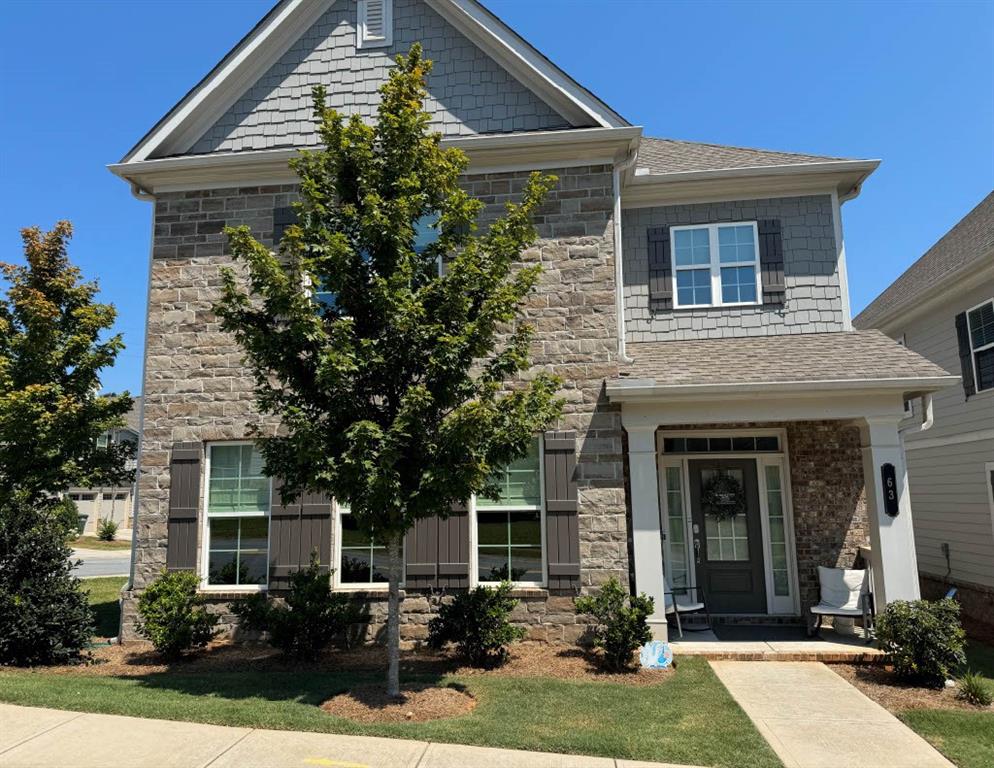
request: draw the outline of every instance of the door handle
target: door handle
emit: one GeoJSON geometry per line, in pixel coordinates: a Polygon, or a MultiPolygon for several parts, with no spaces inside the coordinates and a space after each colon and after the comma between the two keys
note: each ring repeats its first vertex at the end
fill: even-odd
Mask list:
{"type": "Polygon", "coordinates": [[[701,542],[699,538],[694,538],[694,547],[696,560],[697,564],[701,564],[701,558],[700,554],[701,546],[701,542]]]}

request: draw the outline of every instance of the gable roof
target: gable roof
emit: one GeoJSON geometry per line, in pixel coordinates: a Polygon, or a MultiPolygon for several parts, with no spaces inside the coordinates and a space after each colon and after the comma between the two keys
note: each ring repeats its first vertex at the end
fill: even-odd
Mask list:
{"type": "Polygon", "coordinates": [[[665,174],[695,171],[709,171],[844,162],[852,160],[848,158],[803,154],[651,137],[643,137],[640,145],[637,165],[639,169],[645,168],[649,174],[665,174]]]}
{"type": "MultiPolygon", "coordinates": [[[[336,4],[337,0],[280,0],[258,24],[122,158],[122,164],[185,154],[226,111],[303,36],[319,18],[336,4]]],[[[475,0],[422,0],[525,86],[575,126],[623,127],[629,124],[603,102],[576,82],[475,0]]]]}
{"type": "Polygon", "coordinates": [[[983,200],[888,287],[852,321],[859,328],[878,327],[881,321],[913,302],[920,301],[924,294],[934,292],[941,283],[950,280],[972,268],[994,263],[994,192],[990,192],[983,200]]]}

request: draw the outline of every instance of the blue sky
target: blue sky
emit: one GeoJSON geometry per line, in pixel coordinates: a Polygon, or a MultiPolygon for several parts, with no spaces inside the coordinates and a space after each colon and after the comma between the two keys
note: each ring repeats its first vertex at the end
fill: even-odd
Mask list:
{"type": "MultiPolygon", "coordinates": [[[[650,135],[884,161],[859,198],[843,207],[853,307],[857,312],[994,187],[994,2],[762,2],[670,2],[639,0],[486,0],[489,7],[573,76],[650,135]]],[[[140,391],[151,205],[132,199],[127,186],[103,167],[117,160],[258,21],[272,0],[154,0],[103,2],[40,0],[6,0],[0,24],[0,260],[20,259],[20,228],[34,223],[47,228],[64,217],[77,227],[70,254],[88,277],[99,279],[103,299],[115,303],[128,348],[103,379],[106,389],[140,391]]]]}

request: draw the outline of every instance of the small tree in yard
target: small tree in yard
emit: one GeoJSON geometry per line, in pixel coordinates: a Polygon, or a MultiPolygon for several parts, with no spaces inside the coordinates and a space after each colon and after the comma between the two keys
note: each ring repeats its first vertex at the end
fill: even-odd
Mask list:
{"type": "Polygon", "coordinates": [[[97,438],[104,431],[123,423],[122,417],[132,405],[130,396],[97,396],[100,370],[112,365],[123,344],[119,335],[101,341],[100,336],[114,323],[114,307],[94,302],[96,284],[81,282],[79,270],[70,263],[65,250],[72,231],[70,223],[61,222],[48,234],[36,228],[23,229],[25,265],[0,264],[7,290],[0,298],[0,628],[0,663],[17,664],[63,663],[78,660],[90,638],[93,617],[78,581],[72,574],[71,551],[67,542],[77,523],[70,507],[57,496],[70,486],[114,485],[129,479],[124,446],[97,446],[97,438]]]}
{"type": "Polygon", "coordinates": [[[556,179],[534,173],[515,204],[482,235],[476,234],[476,219],[484,205],[459,188],[458,179],[469,163],[460,151],[442,148],[423,108],[430,65],[417,45],[400,58],[381,90],[381,103],[374,127],[354,116],[348,121],[326,105],[322,88],[314,89],[315,114],[322,146],[291,163],[301,180],[298,225],[289,227],[277,255],[253,239],[247,227],[227,229],[233,255],[248,266],[250,297],[227,270],[223,298],[216,308],[224,329],[235,334],[254,373],[258,408],[280,418],[279,435],[259,439],[268,475],[285,478],[285,500],[304,488],[327,492],[348,504],[359,527],[386,545],[389,560],[388,694],[399,695],[399,594],[403,537],[417,519],[448,514],[453,503],[466,501],[473,493],[497,494],[494,470],[525,454],[534,434],[560,415],[557,379],[541,373],[512,385],[506,384],[527,367],[532,328],[518,319],[521,303],[537,284],[540,266],[513,267],[537,236],[530,219],[556,179]],[[416,225],[435,216],[438,240],[423,250],[414,249],[416,225]],[[315,302],[306,286],[334,296],[334,301],[315,302]]]}

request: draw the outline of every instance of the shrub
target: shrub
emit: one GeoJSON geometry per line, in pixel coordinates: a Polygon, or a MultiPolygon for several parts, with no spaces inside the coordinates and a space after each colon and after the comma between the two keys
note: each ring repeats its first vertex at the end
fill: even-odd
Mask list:
{"type": "Polygon", "coordinates": [[[119,525],[111,519],[105,519],[99,522],[97,532],[97,536],[99,540],[111,542],[115,540],[116,535],[119,525]]]}
{"type": "Polygon", "coordinates": [[[452,601],[442,605],[437,616],[430,621],[428,627],[428,642],[431,648],[439,649],[451,642],[456,644],[459,653],[469,664],[479,667],[494,667],[504,663],[509,655],[507,645],[525,637],[525,630],[510,623],[507,618],[517,602],[510,594],[513,586],[505,581],[495,588],[480,586],[469,592],[456,595],[452,601]]]}
{"type": "Polygon", "coordinates": [[[973,705],[986,707],[994,703],[994,696],[984,676],[968,671],[959,678],[959,689],[956,697],[973,705]]]}
{"type": "Polygon", "coordinates": [[[316,558],[312,557],[309,567],[292,573],[290,577],[290,589],[283,602],[277,603],[261,593],[233,606],[233,612],[240,618],[241,626],[248,630],[268,632],[270,643],[288,655],[303,659],[313,659],[337,635],[342,634],[361,617],[359,609],[346,594],[331,592],[329,572],[322,573],[316,558]]]}
{"type": "Polygon", "coordinates": [[[78,507],[75,501],[67,496],[65,496],[55,501],[52,507],[51,514],[51,519],[54,525],[64,531],[64,535],[67,540],[74,540],[79,534],[79,514],[78,507]]]}
{"type": "Polygon", "coordinates": [[[612,671],[619,671],[631,667],[633,653],[653,638],[646,619],[654,611],[654,600],[647,595],[629,596],[617,579],[612,578],[594,595],[577,598],[575,604],[578,613],[592,615],[598,622],[594,630],[595,646],[603,650],[603,662],[606,668],[612,671]]]}
{"type": "MultiPolygon", "coordinates": [[[[72,574],[75,566],[67,540],[67,531],[63,524],[65,507],[52,501],[39,507],[15,499],[0,501],[0,663],[20,666],[75,663],[83,659],[93,632],[93,614],[79,580],[72,574]]],[[[75,519],[71,530],[75,532],[75,519]]]]}
{"type": "Polygon", "coordinates": [[[158,652],[168,659],[175,659],[181,656],[185,651],[204,647],[218,634],[218,617],[208,612],[203,606],[203,600],[197,593],[199,581],[196,575],[189,571],[164,572],[164,573],[144,590],[139,598],[138,607],[139,618],[134,622],[137,632],[150,641],[158,652]]]}
{"type": "Polygon", "coordinates": [[[887,606],[876,621],[876,634],[880,647],[890,655],[896,675],[910,682],[933,687],[941,687],[953,671],[965,663],[964,646],[965,634],[960,625],[958,603],[948,597],[938,601],[895,601],[887,606]]]}

